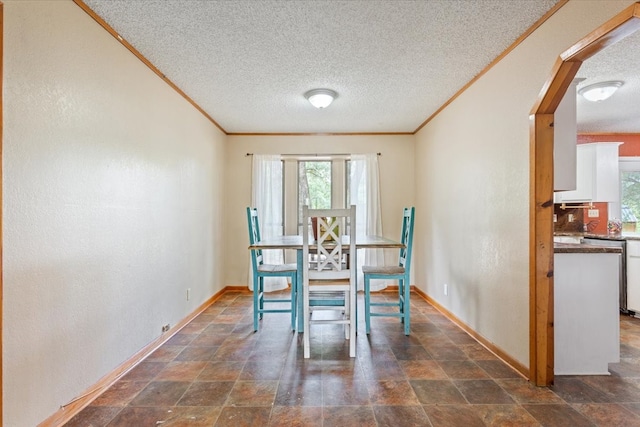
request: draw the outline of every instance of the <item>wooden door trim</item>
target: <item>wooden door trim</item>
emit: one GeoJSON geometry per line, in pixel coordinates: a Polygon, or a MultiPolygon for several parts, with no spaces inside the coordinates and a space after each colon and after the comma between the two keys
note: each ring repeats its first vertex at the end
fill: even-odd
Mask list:
{"type": "Polygon", "coordinates": [[[3,204],[3,195],[2,191],[3,185],[3,172],[2,168],[3,162],[3,140],[4,118],[3,114],[4,96],[4,87],[3,62],[4,54],[3,50],[4,42],[4,4],[0,0],[0,426],[3,425],[3,399],[4,401],[3,388],[4,380],[2,375],[3,369],[3,316],[3,244],[3,217],[4,213],[2,208],[3,204]]]}
{"type": "Polygon", "coordinates": [[[530,257],[529,277],[530,297],[530,380],[538,386],[547,386],[553,384],[554,374],[554,323],[553,277],[554,273],[553,256],[553,115],[564,94],[581,66],[582,62],[609,45],[613,44],[640,29],[640,1],[630,6],[579,41],[560,55],[531,112],[530,123],[530,237],[529,245],[530,257]]]}

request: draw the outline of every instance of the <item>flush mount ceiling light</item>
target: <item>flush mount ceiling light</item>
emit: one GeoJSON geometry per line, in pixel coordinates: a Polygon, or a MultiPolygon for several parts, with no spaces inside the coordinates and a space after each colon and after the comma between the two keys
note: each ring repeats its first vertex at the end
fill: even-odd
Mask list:
{"type": "Polygon", "coordinates": [[[623,85],[623,81],[609,81],[605,82],[602,82],[586,86],[578,90],[578,93],[588,100],[593,102],[597,102],[605,100],[614,94],[617,90],[617,89],[623,85]]]}
{"type": "Polygon", "coordinates": [[[337,94],[335,91],[328,89],[315,89],[309,91],[304,95],[313,106],[319,109],[325,108],[329,106],[337,96],[337,94]]]}

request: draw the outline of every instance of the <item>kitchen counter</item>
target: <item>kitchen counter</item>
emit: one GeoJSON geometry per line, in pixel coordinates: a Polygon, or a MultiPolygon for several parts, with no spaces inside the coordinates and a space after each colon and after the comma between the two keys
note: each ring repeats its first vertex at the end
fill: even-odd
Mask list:
{"type": "Polygon", "coordinates": [[[555,244],[571,251],[559,253],[557,248],[554,255],[554,319],[555,375],[608,375],[608,364],[620,362],[619,317],[619,283],[621,248],[605,247],[583,244],[555,244]],[[609,249],[619,249],[614,252],[609,249]]]}
{"type": "Polygon", "coordinates": [[[608,240],[640,240],[640,232],[624,232],[624,231],[620,234],[603,234],[584,232],[581,233],[577,232],[554,232],[554,236],[566,236],[570,237],[591,238],[601,239],[608,240]]]}
{"type": "Polygon", "coordinates": [[[615,234],[602,234],[590,233],[586,232],[588,233],[584,233],[583,237],[586,238],[591,238],[607,240],[625,240],[625,236],[624,235],[619,233],[615,234]]]}
{"type": "Polygon", "coordinates": [[[580,243],[554,243],[554,253],[615,253],[622,254],[622,248],[618,247],[597,245],[580,243]]]}

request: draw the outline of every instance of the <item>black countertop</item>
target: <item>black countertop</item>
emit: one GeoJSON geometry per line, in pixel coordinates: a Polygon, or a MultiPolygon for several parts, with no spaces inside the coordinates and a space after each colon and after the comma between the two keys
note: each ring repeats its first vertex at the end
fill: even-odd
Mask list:
{"type": "Polygon", "coordinates": [[[600,234],[584,232],[585,233],[571,232],[554,232],[554,236],[574,236],[584,238],[588,238],[610,240],[640,240],[640,233],[634,232],[624,232],[616,234],[600,234]]]}
{"type": "Polygon", "coordinates": [[[592,244],[581,243],[577,244],[573,243],[554,243],[554,254],[565,253],[591,253],[595,254],[602,253],[615,253],[622,254],[622,248],[618,246],[604,246],[592,244]]]}

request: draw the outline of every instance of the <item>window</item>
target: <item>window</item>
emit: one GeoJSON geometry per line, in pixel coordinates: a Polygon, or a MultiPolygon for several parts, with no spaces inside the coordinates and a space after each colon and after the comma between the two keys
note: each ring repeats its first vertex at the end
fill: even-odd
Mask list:
{"type": "MultiPolygon", "coordinates": [[[[274,155],[271,164],[278,163],[279,174],[267,168],[258,169],[254,166],[254,195],[259,194],[262,199],[270,200],[273,208],[272,217],[284,219],[284,235],[299,235],[301,231],[302,206],[307,203],[314,208],[343,208],[349,205],[357,205],[357,225],[359,234],[369,234],[382,235],[377,153],[366,154],[313,156],[274,155]],[[269,177],[269,182],[278,181],[283,184],[282,191],[261,186],[261,182],[266,180],[265,176],[269,177]],[[282,204],[278,204],[281,196],[282,204]]],[[[365,263],[369,265],[384,265],[383,249],[366,249],[363,256],[358,256],[358,264],[365,263]]],[[[296,262],[295,251],[285,251],[286,262],[296,262]]],[[[276,219],[274,223],[283,224],[276,219]]]]}
{"type": "Polygon", "coordinates": [[[620,174],[621,194],[620,192],[621,203],[620,210],[622,215],[617,217],[621,219],[625,228],[630,231],[635,231],[637,219],[640,218],[640,159],[636,158],[620,158],[620,174]]]}
{"type": "Polygon", "coordinates": [[[302,217],[302,206],[307,205],[312,209],[331,209],[332,181],[331,177],[332,165],[330,161],[298,161],[298,218],[302,217]]]}
{"type": "Polygon", "coordinates": [[[284,196],[285,230],[290,234],[297,234],[301,231],[302,208],[305,204],[314,209],[344,208],[347,204],[348,180],[348,166],[350,162],[346,156],[338,156],[322,158],[285,158],[284,196]]]}

